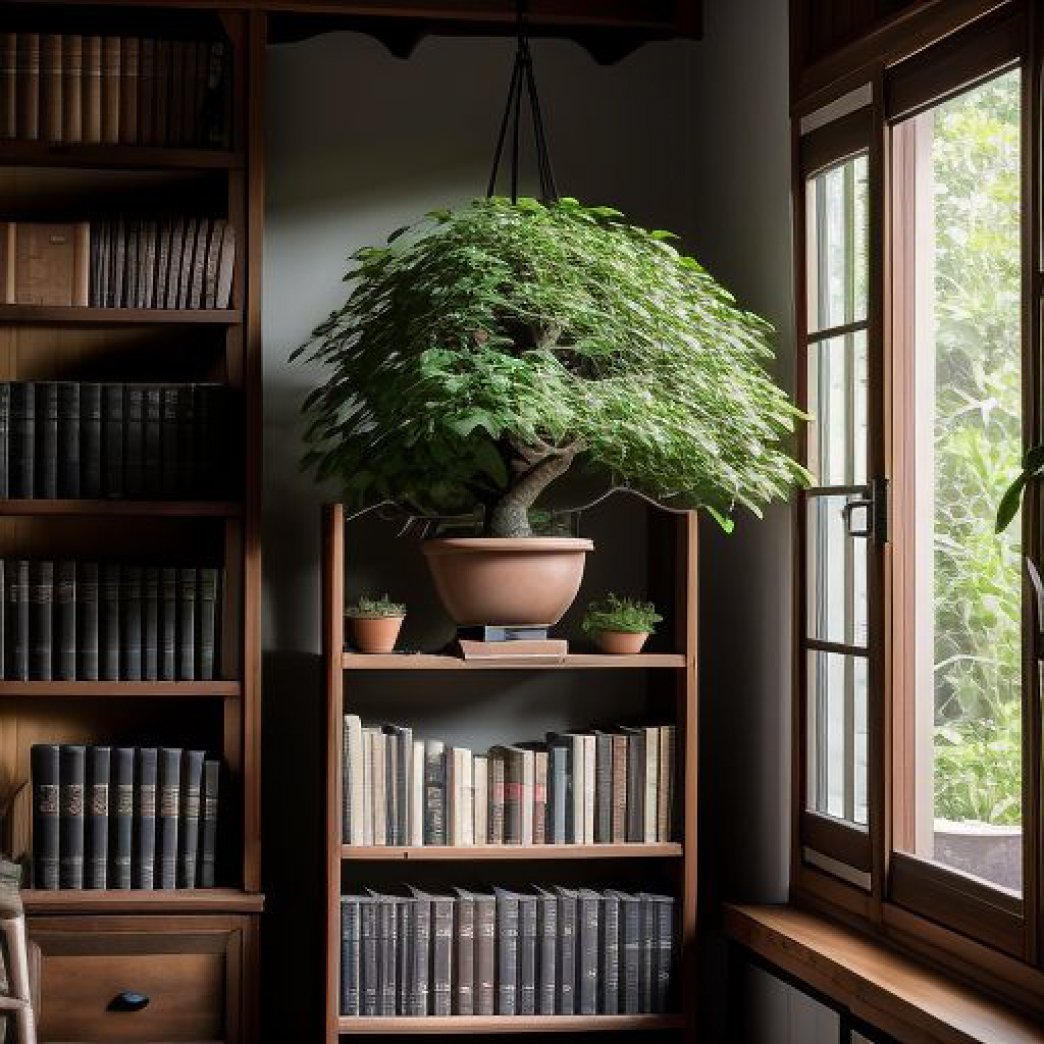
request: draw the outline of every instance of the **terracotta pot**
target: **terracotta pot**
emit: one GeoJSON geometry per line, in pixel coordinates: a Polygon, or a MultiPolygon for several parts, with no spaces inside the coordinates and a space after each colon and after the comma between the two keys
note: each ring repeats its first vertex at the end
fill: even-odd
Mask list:
{"type": "Polygon", "coordinates": [[[363,653],[377,654],[393,652],[404,618],[403,616],[361,617],[349,617],[351,628],[353,643],[363,653]]]}
{"type": "Polygon", "coordinates": [[[447,612],[458,626],[498,625],[503,626],[535,625],[550,626],[558,622],[575,599],[582,580],[586,553],[593,549],[593,542],[587,539],[554,537],[484,538],[443,538],[426,541],[422,546],[439,596],[447,612]]]}
{"type": "Polygon", "coordinates": [[[596,633],[595,638],[596,644],[604,653],[618,655],[631,655],[640,653],[649,636],[648,632],[601,631],[596,633]]]}

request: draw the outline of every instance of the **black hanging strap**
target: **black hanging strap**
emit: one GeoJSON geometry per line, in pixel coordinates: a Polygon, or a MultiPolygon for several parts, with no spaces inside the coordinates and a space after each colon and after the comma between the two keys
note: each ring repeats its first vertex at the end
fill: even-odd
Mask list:
{"type": "Polygon", "coordinates": [[[506,102],[496,144],[486,197],[494,196],[500,166],[509,129],[512,133],[510,178],[512,202],[517,202],[518,196],[522,103],[524,94],[528,102],[533,130],[535,154],[541,199],[546,202],[556,201],[558,197],[546,136],[534,72],[530,44],[526,0],[517,0],[516,6],[517,48],[506,102]]]}

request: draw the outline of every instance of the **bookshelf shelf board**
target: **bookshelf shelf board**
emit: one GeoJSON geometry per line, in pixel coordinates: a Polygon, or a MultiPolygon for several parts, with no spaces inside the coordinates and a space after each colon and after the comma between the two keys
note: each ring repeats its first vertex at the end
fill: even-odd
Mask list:
{"type": "Polygon", "coordinates": [[[163,309],[105,308],[85,306],[65,306],[4,304],[0,306],[0,325],[36,323],[47,325],[58,324],[81,325],[121,325],[125,324],[148,325],[158,324],[183,325],[205,324],[230,326],[242,323],[242,315],[238,309],[163,309]]]}
{"type": "Polygon", "coordinates": [[[0,697],[106,697],[137,698],[152,697],[175,698],[235,698],[241,695],[241,683],[237,680],[191,681],[15,681],[0,681],[0,697]]]}
{"type": "Polygon", "coordinates": [[[684,849],[679,842],[656,843],[597,844],[589,845],[565,844],[529,845],[425,846],[342,846],[342,861],[381,861],[426,862],[487,860],[492,861],[573,860],[636,858],[682,858],[684,849]]]}
{"type": "Polygon", "coordinates": [[[687,666],[685,655],[649,653],[630,655],[612,655],[588,653],[569,654],[562,663],[499,662],[495,660],[465,660],[455,656],[435,654],[367,654],[347,652],[343,656],[343,668],[353,670],[544,670],[644,668],[662,668],[682,670],[687,666]]]}
{"type": "Polygon", "coordinates": [[[260,913],[264,905],[264,895],[230,888],[157,890],[43,890],[29,889],[21,892],[27,914],[90,913],[217,913],[221,912],[260,913]]]}
{"type": "Polygon", "coordinates": [[[43,141],[24,141],[8,140],[0,144],[0,166],[76,167],[98,169],[197,169],[201,170],[240,169],[244,164],[243,154],[230,150],[199,148],[186,148],[90,143],[54,143],[43,141]]]}
{"type": "Polygon", "coordinates": [[[593,1015],[458,1016],[384,1017],[342,1016],[337,1023],[341,1034],[439,1035],[494,1033],[536,1033],[628,1031],[643,1032],[677,1030],[684,1028],[684,1016],[645,1014],[641,1015],[593,1015]]]}
{"type": "Polygon", "coordinates": [[[104,517],[146,517],[235,518],[241,514],[241,504],[235,501],[90,500],[86,499],[0,499],[0,516],[40,517],[61,516],[104,517]]]}

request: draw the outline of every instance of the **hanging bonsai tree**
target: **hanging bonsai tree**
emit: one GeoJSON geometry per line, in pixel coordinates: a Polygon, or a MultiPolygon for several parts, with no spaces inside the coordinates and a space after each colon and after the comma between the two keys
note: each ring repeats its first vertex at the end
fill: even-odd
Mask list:
{"type": "Polygon", "coordinates": [[[328,367],[328,379],[306,399],[308,451],[304,461],[320,480],[338,479],[348,504],[357,509],[392,502],[416,517],[475,515],[487,536],[530,536],[530,513],[550,486],[580,460],[601,470],[611,486],[631,490],[670,508],[704,508],[728,530],[737,504],[756,513],[806,475],[783,448],[799,413],[763,370],[771,354],[769,324],[743,309],[695,260],[676,251],[670,233],[642,230],[610,208],[590,208],[568,198],[549,203],[488,197],[461,209],[435,211],[421,224],[394,232],[386,245],[357,251],[347,299],[297,352],[328,367]]]}

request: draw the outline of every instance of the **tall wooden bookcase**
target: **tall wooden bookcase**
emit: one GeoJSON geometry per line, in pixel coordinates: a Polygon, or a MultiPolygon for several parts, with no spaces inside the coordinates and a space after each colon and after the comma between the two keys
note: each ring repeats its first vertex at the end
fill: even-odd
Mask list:
{"type": "Polygon", "coordinates": [[[0,502],[0,557],[152,558],[194,564],[202,560],[224,567],[219,680],[211,682],[0,682],[0,793],[8,797],[29,778],[29,746],[40,741],[201,747],[223,760],[217,880],[213,889],[165,891],[27,891],[24,896],[37,981],[40,1041],[255,1041],[258,917],[261,911],[259,837],[260,576],[259,572],[261,147],[257,137],[263,33],[261,16],[245,11],[200,10],[184,4],[126,6],[12,2],[0,14],[0,31],[227,40],[231,58],[233,124],[230,148],[194,148],[123,144],[52,144],[47,141],[0,140],[0,218],[7,220],[84,220],[115,214],[128,205],[137,213],[223,216],[235,227],[237,250],[231,308],[216,310],[146,310],[0,305],[0,380],[220,381],[232,389],[232,459],[218,499],[205,501],[9,500],[0,502]],[[139,1011],[110,1010],[115,996],[125,990],[147,996],[139,1011]]]}
{"type": "MultiPolygon", "coordinates": [[[[434,654],[367,655],[345,651],[344,611],[354,565],[371,549],[347,548],[345,514],[341,505],[327,505],[323,513],[323,648],[327,711],[326,775],[325,1040],[330,1044],[357,1033],[393,1035],[624,1031],[655,1033],[664,1040],[696,1040],[697,817],[697,529],[695,515],[647,511],[645,573],[649,596],[666,609],[667,624],[659,646],[637,656],[571,653],[563,665],[490,668],[490,664],[434,654]],[[475,670],[493,687],[516,672],[555,671],[565,701],[580,681],[588,682],[607,671],[646,683],[648,711],[677,724],[677,840],[669,843],[641,844],[364,847],[342,845],[342,721],[362,677],[367,675],[371,697],[388,721],[404,713],[395,698],[405,673],[421,672],[425,698],[434,699],[475,670]],[[345,888],[372,884],[376,874],[383,880],[420,880],[426,885],[494,884],[508,876],[517,883],[597,882],[607,885],[646,887],[649,880],[664,882],[675,894],[680,915],[681,960],[677,985],[678,1010],[670,1014],[569,1016],[344,1017],[340,1016],[340,898],[345,888]]],[[[481,695],[471,706],[476,719],[482,716],[481,695]]],[[[527,725],[534,737],[542,732],[538,720],[527,725]]],[[[615,722],[576,721],[578,727],[615,722]]],[[[521,737],[504,736],[500,742],[513,742],[521,737]]],[[[398,558],[410,551],[391,551],[398,558]]]]}

